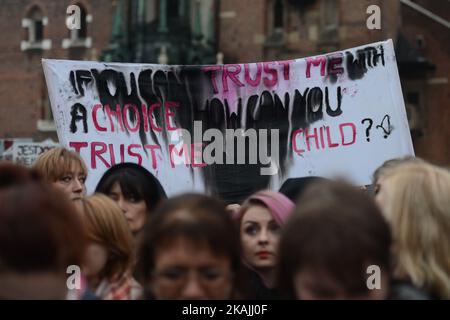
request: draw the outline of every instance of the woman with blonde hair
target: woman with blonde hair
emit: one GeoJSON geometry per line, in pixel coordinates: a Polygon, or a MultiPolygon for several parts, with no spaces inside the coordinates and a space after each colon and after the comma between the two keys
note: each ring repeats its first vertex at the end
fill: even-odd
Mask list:
{"type": "Polygon", "coordinates": [[[100,298],[106,300],[134,300],[140,298],[141,292],[141,287],[132,276],[132,271],[134,264],[134,244],[133,237],[126,220],[122,212],[115,202],[105,195],[98,194],[82,199],[82,214],[87,235],[88,243],[86,255],[86,261],[83,270],[94,293],[100,298]]]}
{"type": "Polygon", "coordinates": [[[394,242],[393,250],[395,262],[395,274],[398,278],[408,280],[432,296],[439,299],[450,299],[450,171],[427,163],[414,162],[399,165],[396,170],[389,171],[384,174],[379,185],[379,191],[376,196],[376,200],[391,226],[394,242]]]}
{"type": "Polygon", "coordinates": [[[82,158],[75,152],[61,147],[57,147],[47,151],[40,155],[34,163],[32,167],[41,177],[44,180],[52,184],[66,194],[72,202],[79,207],[80,201],[86,194],[85,182],[88,174],[87,168],[82,158]]]}
{"type": "Polygon", "coordinates": [[[382,183],[384,177],[396,171],[398,166],[412,163],[427,163],[426,161],[420,158],[412,156],[404,156],[406,157],[390,159],[386,161],[374,171],[372,178],[372,182],[373,194],[376,195],[379,191],[380,183],[382,183]]]}

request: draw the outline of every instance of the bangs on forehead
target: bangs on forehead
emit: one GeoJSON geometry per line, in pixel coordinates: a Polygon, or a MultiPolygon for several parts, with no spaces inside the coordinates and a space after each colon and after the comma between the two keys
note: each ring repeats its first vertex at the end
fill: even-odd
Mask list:
{"type": "MultiPolygon", "coordinates": [[[[144,193],[142,192],[144,191],[139,188],[140,183],[136,183],[136,178],[134,178],[128,174],[121,174],[118,178],[116,182],[118,182],[120,186],[122,193],[126,196],[132,196],[136,198],[140,199],[144,198],[144,193]]],[[[114,183],[110,186],[112,190],[112,187],[114,183]]]]}
{"type": "Polygon", "coordinates": [[[58,161],[58,164],[54,166],[54,170],[55,176],[56,179],[61,177],[78,169],[80,170],[82,174],[87,175],[87,169],[84,163],[78,158],[76,156],[70,155],[68,158],[60,157],[58,161]]]}

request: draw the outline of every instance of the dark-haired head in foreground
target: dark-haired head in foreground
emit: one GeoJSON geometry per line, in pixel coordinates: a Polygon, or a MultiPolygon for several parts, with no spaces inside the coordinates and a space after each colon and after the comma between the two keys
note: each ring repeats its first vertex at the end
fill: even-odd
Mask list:
{"type": "Polygon", "coordinates": [[[327,179],[322,177],[314,176],[307,177],[290,178],[285,181],[278,191],[288,197],[291,201],[296,202],[301,195],[311,184],[316,183],[322,181],[327,181],[327,179]]]}
{"type": "Polygon", "coordinates": [[[299,198],[296,211],[287,222],[281,238],[280,245],[279,285],[288,297],[295,297],[299,299],[383,299],[387,297],[389,284],[389,257],[391,238],[389,227],[372,199],[360,190],[342,183],[330,181],[314,184],[299,198]],[[381,272],[380,283],[381,289],[369,290],[367,283],[369,277],[377,266],[381,272]]]}
{"type": "Polygon", "coordinates": [[[153,298],[160,299],[229,299],[234,297],[236,293],[240,263],[239,236],[230,216],[225,210],[225,204],[218,200],[203,195],[191,194],[186,194],[167,200],[150,219],[145,228],[139,254],[140,258],[139,265],[144,286],[153,298]]]}
{"type": "Polygon", "coordinates": [[[7,299],[65,299],[68,292],[66,270],[71,265],[81,266],[85,245],[85,240],[82,224],[74,206],[61,191],[55,189],[50,185],[38,183],[30,183],[11,187],[0,193],[0,298],[7,299]]]}
{"type": "Polygon", "coordinates": [[[0,162],[0,191],[15,186],[25,184],[29,182],[38,181],[40,180],[40,176],[37,172],[26,167],[21,165],[8,162],[0,162]]]}

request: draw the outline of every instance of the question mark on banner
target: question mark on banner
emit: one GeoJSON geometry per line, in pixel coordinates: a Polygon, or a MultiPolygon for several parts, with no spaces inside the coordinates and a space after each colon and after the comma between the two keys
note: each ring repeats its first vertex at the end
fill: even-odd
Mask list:
{"type": "Polygon", "coordinates": [[[389,135],[390,135],[393,129],[393,127],[391,124],[390,120],[390,116],[389,115],[385,115],[382,120],[381,124],[376,126],[377,129],[380,128],[383,130],[385,140],[389,135]],[[387,129],[384,127],[387,126],[387,129]],[[386,124],[384,123],[387,122],[386,124]]]}
{"type": "Polygon", "coordinates": [[[369,132],[372,127],[373,123],[373,120],[369,118],[366,118],[362,120],[361,123],[364,124],[364,122],[368,121],[369,122],[369,126],[366,129],[366,139],[369,143],[370,139],[369,136],[369,132]]]}

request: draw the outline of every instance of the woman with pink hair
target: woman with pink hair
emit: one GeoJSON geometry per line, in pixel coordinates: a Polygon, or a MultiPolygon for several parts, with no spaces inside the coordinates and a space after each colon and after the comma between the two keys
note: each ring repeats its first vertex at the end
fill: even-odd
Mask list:
{"type": "Polygon", "coordinates": [[[295,207],[294,203],[288,198],[279,192],[269,191],[260,191],[247,198],[234,218],[238,221],[242,248],[243,252],[243,261],[245,265],[249,270],[249,299],[277,299],[279,296],[276,289],[275,276],[276,272],[275,269],[278,258],[278,244],[281,232],[281,229],[295,207]]]}

